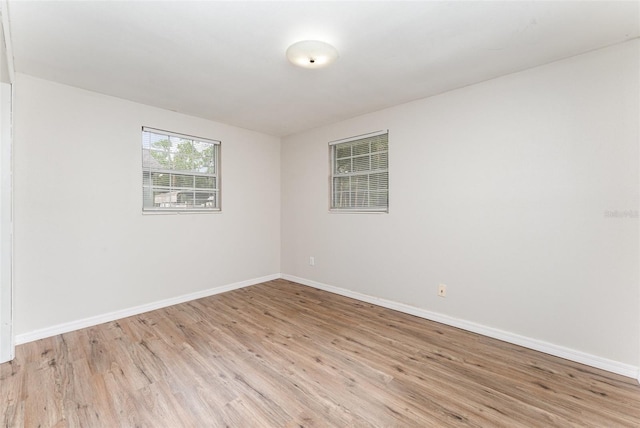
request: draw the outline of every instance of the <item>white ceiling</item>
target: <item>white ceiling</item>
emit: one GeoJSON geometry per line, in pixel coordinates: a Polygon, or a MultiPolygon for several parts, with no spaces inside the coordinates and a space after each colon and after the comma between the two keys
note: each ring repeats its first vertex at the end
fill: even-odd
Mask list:
{"type": "Polygon", "coordinates": [[[284,2],[90,1],[8,1],[8,10],[16,71],[126,99],[275,135],[282,136],[457,88],[638,37],[640,25],[640,2],[550,2],[530,1],[508,2],[317,2],[295,1],[284,2]],[[289,45],[303,39],[320,39],[337,47],[341,58],[329,68],[314,70],[297,68],[288,63],[284,54],[289,45]]]}

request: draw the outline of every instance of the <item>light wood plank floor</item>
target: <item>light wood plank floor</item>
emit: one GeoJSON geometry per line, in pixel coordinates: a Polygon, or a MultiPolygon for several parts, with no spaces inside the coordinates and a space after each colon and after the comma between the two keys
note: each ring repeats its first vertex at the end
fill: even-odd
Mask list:
{"type": "Polygon", "coordinates": [[[277,280],[18,346],[15,361],[0,365],[0,422],[7,427],[199,427],[203,426],[260,427],[422,427],[462,426],[545,427],[555,426],[640,427],[640,386],[633,380],[411,316],[281,280],[277,280]]]}

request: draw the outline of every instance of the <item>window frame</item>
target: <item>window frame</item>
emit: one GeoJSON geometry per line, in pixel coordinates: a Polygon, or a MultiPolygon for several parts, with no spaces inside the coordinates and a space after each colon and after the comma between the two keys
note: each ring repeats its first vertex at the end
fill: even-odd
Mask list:
{"type": "MultiPolygon", "coordinates": [[[[345,213],[366,214],[370,213],[375,214],[389,213],[389,160],[388,156],[389,150],[389,129],[355,136],[329,142],[329,166],[330,170],[329,177],[329,213],[345,213]],[[363,140],[387,134],[387,147],[386,151],[371,152],[371,150],[366,154],[370,155],[380,153],[387,153],[387,163],[386,168],[382,169],[374,170],[370,168],[359,173],[350,172],[349,176],[368,176],[377,171],[386,173],[386,180],[387,184],[386,193],[387,195],[386,206],[374,207],[351,207],[343,208],[334,206],[334,197],[335,191],[334,184],[334,180],[338,175],[336,173],[337,162],[336,153],[337,149],[340,145],[353,143],[359,140],[363,140]]],[[[358,157],[352,154],[350,158],[358,157]]]]}
{"type": "Polygon", "coordinates": [[[221,141],[149,127],[143,126],[141,134],[142,176],[142,214],[182,214],[215,213],[221,212],[222,208],[221,199],[221,159],[222,143],[221,141]],[[150,151],[150,148],[145,146],[145,132],[157,135],[182,139],[197,142],[211,144],[213,148],[213,157],[214,173],[201,173],[193,171],[177,169],[155,168],[145,164],[145,151],[150,151]],[[174,206],[166,207],[149,207],[145,206],[145,192],[150,190],[153,199],[153,192],[154,186],[149,182],[145,182],[145,174],[149,174],[149,178],[153,173],[170,174],[178,176],[188,176],[193,177],[193,186],[178,186],[177,193],[182,190],[186,191],[207,193],[212,192],[215,196],[215,204],[211,207],[178,207],[174,206]],[[213,188],[203,187],[202,188],[196,187],[196,177],[213,178],[215,184],[213,188]]]}

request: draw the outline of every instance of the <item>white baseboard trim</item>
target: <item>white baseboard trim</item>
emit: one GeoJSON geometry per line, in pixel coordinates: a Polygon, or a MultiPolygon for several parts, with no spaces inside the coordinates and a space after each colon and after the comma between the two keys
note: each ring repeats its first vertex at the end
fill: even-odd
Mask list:
{"type": "Polygon", "coordinates": [[[501,330],[408,305],[364,294],[302,278],[286,274],[282,274],[281,278],[308,286],[398,311],[486,336],[562,358],[628,377],[636,379],[640,382],[640,372],[639,367],[600,357],[554,344],[501,330]]]}
{"type": "Polygon", "coordinates": [[[22,344],[41,339],[81,329],[154,310],[189,301],[253,285],[272,280],[281,278],[281,274],[274,274],[266,276],[247,280],[222,286],[196,292],[137,306],[108,313],[61,324],[14,336],[16,345],[22,344]]]}

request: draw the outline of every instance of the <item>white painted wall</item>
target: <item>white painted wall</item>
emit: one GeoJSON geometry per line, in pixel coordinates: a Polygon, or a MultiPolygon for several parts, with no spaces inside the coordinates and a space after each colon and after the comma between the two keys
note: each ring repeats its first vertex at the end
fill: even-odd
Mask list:
{"type": "Polygon", "coordinates": [[[292,136],[282,141],[282,273],[409,305],[636,367],[639,358],[639,237],[637,212],[639,187],[639,44],[636,40],[292,136]],[[390,214],[328,214],[328,141],[389,128],[390,154],[390,214]],[[448,298],[436,297],[438,283],[448,284],[448,298]],[[315,267],[308,266],[308,256],[315,256],[315,267]]]}
{"type": "Polygon", "coordinates": [[[280,265],[280,142],[278,138],[118,99],[18,74],[15,88],[15,334],[20,335],[57,325],[203,290],[278,273],[280,265]],[[222,141],[222,212],[218,214],[165,215],[141,215],[141,129],[143,125],[222,141]]]}
{"type": "Polygon", "coordinates": [[[12,142],[12,90],[11,81],[13,74],[13,62],[9,61],[10,57],[9,51],[10,41],[5,39],[6,12],[1,16],[0,33],[0,363],[13,359],[14,353],[13,317],[12,282],[12,142]]]}
{"type": "Polygon", "coordinates": [[[4,82],[0,82],[0,362],[5,362],[13,359],[15,350],[13,328],[13,321],[12,252],[13,243],[12,238],[13,231],[12,220],[12,85],[4,82]]]}
{"type": "MultiPolygon", "coordinates": [[[[4,35],[4,26],[2,18],[2,12],[0,9],[0,82],[9,84],[11,83],[11,79],[10,67],[7,54],[7,42],[4,35]]],[[[1,4],[0,7],[1,10],[1,4]]]]}

